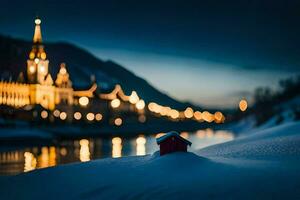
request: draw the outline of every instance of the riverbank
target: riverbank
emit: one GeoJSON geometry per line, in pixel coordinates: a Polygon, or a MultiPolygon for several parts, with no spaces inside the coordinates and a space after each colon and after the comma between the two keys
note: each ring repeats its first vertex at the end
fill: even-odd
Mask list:
{"type": "Polygon", "coordinates": [[[133,123],[126,123],[121,126],[117,126],[100,124],[89,124],[85,125],[79,124],[45,124],[34,125],[23,123],[22,125],[18,124],[5,127],[5,126],[0,127],[0,142],[9,140],[11,145],[12,142],[13,144],[13,140],[24,139],[27,137],[30,139],[44,139],[49,138],[53,140],[58,139],[76,139],[84,137],[106,137],[108,138],[112,136],[112,132],[116,136],[134,137],[141,134],[145,135],[149,135],[162,132],[167,132],[171,130],[184,131],[194,131],[208,127],[208,123],[201,123],[194,121],[173,122],[169,121],[161,121],[159,122],[133,123]]]}
{"type": "Polygon", "coordinates": [[[230,142],[212,146],[192,153],[176,153],[161,157],[156,154],[138,157],[133,156],[116,159],[104,159],[83,163],[72,164],[38,170],[16,176],[0,178],[1,199],[107,199],[163,199],[167,198],[178,199],[197,199],[201,198],[208,199],[214,198],[223,199],[252,199],[256,198],[269,199],[296,199],[300,197],[300,175],[299,171],[300,163],[300,122],[290,123],[258,132],[249,136],[242,137],[230,142]]]}

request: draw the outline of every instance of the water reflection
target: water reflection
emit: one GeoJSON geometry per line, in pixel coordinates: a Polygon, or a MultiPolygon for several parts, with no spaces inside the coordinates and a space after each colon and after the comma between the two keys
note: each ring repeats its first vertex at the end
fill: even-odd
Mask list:
{"type": "Polygon", "coordinates": [[[228,131],[220,130],[215,131],[209,128],[206,129],[202,130],[198,130],[195,135],[200,140],[192,140],[193,144],[192,148],[195,149],[199,149],[212,145],[220,143],[223,143],[234,139],[234,134],[228,131]]]}
{"type": "Polygon", "coordinates": [[[27,172],[35,169],[36,167],[37,162],[35,156],[30,152],[25,152],[24,155],[25,160],[24,167],[24,172],[27,172]]]}
{"type": "Polygon", "coordinates": [[[49,147],[44,146],[44,147],[41,148],[41,153],[38,157],[37,167],[40,168],[44,168],[57,165],[56,164],[56,147],[53,146],[49,147]]]}
{"type": "Polygon", "coordinates": [[[188,139],[189,137],[189,133],[187,132],[181,132],[180,135],[182,137],[185,139],[188,139]]]}
{"type": "MultiPolygon", "coordinates": [[[[50,146],[34,147],[11,151],[1,152],[0,155],[0,174],[14,174],[31,171],[39,168],[43,168],[67,163],[78,162],[78,161],[85,162],[94,159],[109,157],[118,158],[118,157],[135,155],[140,156],[153,153],[158,150],[158,146],[156,143],[156,138],[164,135],[166,133],[158,133],[151,136],[145,136],[141,135],[134,138],[112,137],[114,138],[101,138],[74,140],[66,140],[60,141],[58,145],[54,146],[50,146]]],[[[230,132],[222,130],[215,131],[211,129],[205,129],[193,133],[189,132],[181,132],[181,136],[189,140],[193,143],[189,151],[194,151],[207,146],[232,140],[235,136],[230,132]]]]}
{"type": "Polygon", "coordinates": [[[64,147],[63,146],[60,150],[60,155],[62,156],[66,156],[67,154],[67,149],[64,147]]]}
{"type": "Polygon", "coordinates": [[[81,139],[79,143],[80,145],[80,161],[83,162],[90,161],[90,153],[89,144],[89,140],[85,139],[81,139]]]}
{"type": "Polygon", "coordinates": [[[119,137],[114,137],[112,140],[112,156],[113,158],[117,158],[122,156],[122,139],[119,137]]]}
{"type": "Polygon", "coordinates": [[[230,140],[234,139],[234,135],[230,132],[222,130],[213,131],[213,130],[209,128],[204,130],[199,130],[196,132],[196,136],[201,139],[206,138],[211,138],[213,137],[225,140],[230,140]]]}
{"type": "Polygon", "coordinates": [[[146,145],[145,147],[146,142],[146,138],[143,136],[139,136],[136,140],[136,155],[140,156],[145,155],[146,155],[146,145]]]}

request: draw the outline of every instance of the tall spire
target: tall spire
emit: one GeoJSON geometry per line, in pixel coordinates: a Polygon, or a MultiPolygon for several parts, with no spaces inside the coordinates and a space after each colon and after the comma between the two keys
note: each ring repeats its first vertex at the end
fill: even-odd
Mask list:
{"type": "Polygon", "coordinates": [[[35,20],[35,29],[33,38],[33,42],[34,44],[38,43],[42,43],[42,39],[41,28],[40,26],[41,22],[40,18],[37,17],[35,20]]]}
{"type": "Polygon", "coordinates": [[[46,84],[48,83],[45,83],[45,79],[49,72],[48,70],[48,66],[49,62],[46,58],[47,57],[42,42],[41,28],[40,26],[41,22],[40,18],[36,18],[35,21],[35,27],[33,39],[33,44],[31,52],[29,54],[29,58],[27,61],[27,77],[29,81],[29,83],[33,83],[46,84]]]}

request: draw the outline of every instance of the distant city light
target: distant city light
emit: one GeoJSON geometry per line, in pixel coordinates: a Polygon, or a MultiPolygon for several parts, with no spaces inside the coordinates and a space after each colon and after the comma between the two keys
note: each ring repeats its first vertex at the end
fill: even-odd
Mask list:
{"type": "Polygon", "coordinates": [[[144,99],[143,101],[142,99],[138,101],[135,106],[136,106],[137,109],[140,110],[144,109],[145,105],[144,99]]]}
{"type": "Polygon", "coordinates": [[[152,102],[148,104],[148,109],[152,112],[154,112],[155,108],[157,105],[156,103],[152,102]]]}
{"type": "Polygon", "coordinates": [[[170,111],[170,117],[173,119],[177,119],[179,116],[179,112],[177,110],[173,109],[170,111]]]}
{"type": "Polygon", "coordinates": [[[219,112],[215,112],[214,117],[216,122],[221,122],[223,118],[223,114],[222,113],[218,111],[219,112]]]}
{"type": "Polygon", "coordinates": [[[80,120],[82,117],[82,116],[80,112],[76,112],[74,113],[74,117],[76,120],[80,120]]]}
{"type": "Polygon", "coordinates": [[[79,100],[79,104],[82,106],[87,106],[89,103],[89,98],[84,96],[85,97],[80,97],[79,100]]]}
{"type": "Polygon", "coordinates": [[[58,110],[54,110],[53,114],[55,117],[59,117],[60,113],[60,111],[58,110]]]}
{"type": "Polygon", "coordinates": [[[59,116],[61,120],[65,120],[67,117],[67,113],[65,112],[61,112],[59,116]]]}
{"type": "Polygon", "coordinates": [[[101,121],[103,117],[101,113],[97,113],[95,116],[96,121],[101,121]]]}
{"type": "Polygon", "coordinates": [[[41,57],[44,61],[46,58],[46,53],[44,52],[41,53],[41,57]]]}
{"type": "Polygon", "coordinates": [[[161,107],[160,112],[161,115],[164,116],[168,115],[168,114],[171,110],[171,108],[169,107],[161,107]]]}
{"type": "Polygon", "coordinates": [[[136,104],[139,100],[139,98],[136,92],[137,91],[132,91],[132,92],[129,98],[129,102],[132,104],[136,104]]]}
{"type": "Polygon", "coordinates": [[[89,121],[93,121],[95,117],[96,116],[92,113],[88,113],[86,116],[87,120],[89,121]]]}
{"type": "Polygon", "coordinates": [[[40,65],[39,70],[41,73],[45,73],[45,66],[44,65],[40,65]]]}
{"type": "Polygon", "coordinates": [[[193,109],[189,107],[187,108],[186,109],[184,112],[185,117],[188,118],[192,118],[194,114],[193,109]]]}
{"type": "Polygon", "coordinates": [[[34,73],[35,71],[35,66],[32,65],[29,67],[29,71],[30,73],[34,73]]]}
{"type": "Polygon", "coordinates": [[[67,71],[65,67],[61,67],[59,71],[59,73],[64,75],[65,73],[66,75],[67,71]]]}
{"type": "MultiPolygon", "coordinates": [[[[137,121],[143,123],[149,119],[163,117],[171,121],[188,120],[193,120],[219,123],[223,123],[225,119],[224,115],[220,112],[211,113],[207,111],[194,111],[192,107],[188,107],[183,110],[178,110],[168,105],[161,105],[151,101],[147,106],[149,110],[144,110],[146,105],[144,100],[139,97],[137,91],[132,91],[130,95],[127,95],[120,85],[116,84],[114,90],[109,93],[102,93],[103,91],[97,90],[98,86],[94,78],[91,78],[93,84],[89,89],[76,91],[70,78],[65,63],[61,63],[59,71],[56,75],[56,79],[49,74],[48,63],[42,42],[41,27],[38,25],[42,22],[38,17],[35,21],[36,24],[34,33],[32,49],[29,54],[29,58],[27,62],[26,74],[20,73],[19,78],[15,81],[11,80],[7,81],[0,80],[0,104],[5,105],[19,109],[29,110],[33,118],[49,118],[50,123],[53,123],[60,118],[61,120],[72,119],[78,120],[85,119],[81,122],[94,121],[101,121],[106,115],[110,125],[120,126],[127,121],[127,117],[129,118],[128,122],[132,123],[137,121]],[[41,106],[41,112],[31,108],[37,105],[41,106]],[[75,108],[79,105],[87,108],[81,108],[80,112],[75,108]],[[53,110],[58,108],[65,111],[53,110]],[[102,105],[108,103],[108,107],[102,105]],[[111,109],[121,107],[123,109],[111,109]],[[103,113],[95,113],[100,112],[99,107],[103,113]],[[73,114],[73,109],[77,110],[73,114]],[[134,120],[132,116],[135,116],[134,120]]],[[[246,111],[248,106],[248,102],[244,99],[239,102],[239,110],[246,111]]]]}
{"type": "Polygon", "coordinates": [[[246,100],[244,99],[242,99],[239,103],[239,109],[244,112],[244,110],[245,112],[248,106],[248,104],[246,100]]]}
{"type": "Polygon", "coordinates": [[[202,119],[202,113],[199,111],[195,111],[194,114],[194,118],[199,121],[200,120],[202,119]]]}
{"type": "Polygon", "coordinates": [[[30,52],[29,57],[30,59],[34,59],[35,55],[35,53],[34,52],[30,52]]]}
{"type": "Polygon", "coordinates": [[[48,112],[45,110],[44,109],[41,113],[41,117],[44,119],[48,117],[48,112]]]}
{"type": "Polygon", "coordinates": [[[123,121],[122,120],[121,118],[117,118],[114,120],[114,124],[117,126],[121,126],[123,121]]]}
{"type": "Polygon", "coordinates": [[[202,118],[207,122],[212,122],[214,119],[214,115],[213,115],[207,111],[204,111],[202,114],[202,118]]]}
{"type": "Polygon", "coordinates": [[[111,102],[112,109],[113,108],[118,108],[119,107],[121,103],[119,99],[115,98],[117,99],[113,99],[111,102]]]}
{"type": "Polygon", "coordinates": [[[36,19],[35,20],[35,24],[37,25],[41,24],[41,20],[38,18],[36,19]]]}

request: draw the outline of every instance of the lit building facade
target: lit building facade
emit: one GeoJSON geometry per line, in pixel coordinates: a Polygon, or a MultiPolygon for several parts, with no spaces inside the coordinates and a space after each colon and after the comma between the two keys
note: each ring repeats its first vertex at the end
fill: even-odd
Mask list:
{"type": "MultiPolygon", "coordinates": [[[[54,82],[49,70],[49,61],[42,42],[41,21],[38,17],[35,20],[35,27],[33,39],[33,45],[27,61],[26,75],[25,79],[21,72],[17,82],[7,81],[0,81],[0,104],[19,108],[28,105],[39,105],[48,110],[54,110],[57,105],[62,104],[73,105],[74,98],[86,95],[91,96],[91,90],[83,91],[74,91],[69,74],[64,63],[61,64],[60,69],[54,82]]],[[[96,89],[96,84],[91,89],[96,89]]]]}
{"type": "Polygon", "coordinates": [[[145,101],[139,97],[136,91],[132,91],[130,95],[126,95],[120,85],[116,85],[109,91],[100,91],[95,81],[89,88],[84,90],[74,89],[65,63],[61,63],[59,71],[54,80],[49,72],[49,61],[42,41],[41,20],[36,17],[32,48],[28,56],[25,76],[22,71],[16,81],[0,81],[0,102],[1,114],[4,113],[3,116],[15,116],[19,115],[23,119],[32,120],[32,117],[37,118],[47,119],[52,122],[63,121],[78,123],[86,122],[90,123],[95,122],[105,122],[119,127],[129,121],[133,122],[138,121],[144,124],[148,119],[162,117],[168,118],[169,120],[176,121],[187,119],[193,119],[199,122],[209,122],[223,123],[225,119],[222,113],[216,111],[215,115],[205,111],[204,112],[196,111],[188,107],[182,112],[168,106],[160,105],[154,102],[150,102],[147,106],[145,101]],[[10,111],[12,107],[16,114],[10,111]]]}

